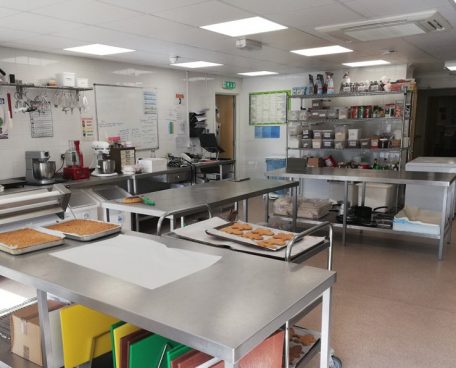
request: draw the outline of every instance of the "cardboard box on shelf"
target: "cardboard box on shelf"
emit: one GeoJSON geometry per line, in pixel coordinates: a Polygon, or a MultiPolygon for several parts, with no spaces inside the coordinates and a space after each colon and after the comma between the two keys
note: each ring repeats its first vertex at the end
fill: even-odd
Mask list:
{"type": "Polygon", "coordinates": [[[324,162],[322,158],[316,157],[309,157],[307,160],[307,167],[311,168],[312,167],[324,167],[324,162]]]}
{"type": "MultiPolygon", "coordinates": [[[[14,312],[11,316],[11,352],[38,365],[43,366],[43,360],[41,348],[41,336],[37,303],[31,305],[14,312]]],[[[65,305],[60,302],[49,300],[48,303],[50,323],[51,337],[53,348],[53,354],[55,365],[61,367],[63,363],[62,342],[60,324],[59,309],[65,305]]]]}

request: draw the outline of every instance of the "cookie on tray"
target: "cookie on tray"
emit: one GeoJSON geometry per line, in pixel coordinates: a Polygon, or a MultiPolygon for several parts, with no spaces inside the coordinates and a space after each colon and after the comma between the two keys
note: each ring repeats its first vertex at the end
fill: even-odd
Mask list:
{"type": "Polygon", "coordinates": [[[237,222],[230,226],[234,229],[243,230],[252,230],[252,226],[248,224],[244,223],[239,223],[237,222]]]}
{"type": "Polygon", "coordinates": [[[279,233],[275,233],[277,234],[273,235],[273,238],[278,239],[282,239],[287,241],[293,239],[294,236],[290,233],[281,232],[279,233]]]}
{"type": "Polygon", "coordinates": [[[272,242],[269,240],[261,240],[263,241],[258,241],[257,244],[258,246],[268,248],[276,248],[277,245],[272,242]]]}
{"type": "Polygon", "coordinates": [[[253,229],[252,233],[258,234],[262,236],[273,236],[274,234],[274,232],[272,230],[263,228],[258,228],[254,230],[253,229]]]}
{"type": "Polygon", "coordinates": [[[243,231],[232,227],[227,227],[220,230],[222,231],[232,235],[242,236],[243,235],[243,231]]]}
{"type": "Polygon", "coordinates": [[[243,234],[243,237],[248,239],[255,240],[263,240],[263,236],[260,235],[255,233],[250,232],[246,232],[248,233],[243,234]]]}

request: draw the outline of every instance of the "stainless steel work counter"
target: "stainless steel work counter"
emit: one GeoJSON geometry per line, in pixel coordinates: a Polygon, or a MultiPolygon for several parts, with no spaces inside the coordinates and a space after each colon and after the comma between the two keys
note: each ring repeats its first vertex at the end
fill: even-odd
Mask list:
{"type": "MultiPolygon", "coordinates": [[[[244,201],[243,208],[245,221],[248,221],[248,199],[273,192],[278,190],[294,188],[295,193],[298,182],[257,179],[251,179],[239,182],[231,181],[213,181],[188,187],[165,190],[143,195],[155,201],[155,207],[141,203],[137,204],[125,204],[118,200],[109,201],[102,203],[102,207],[106,209],[108,215],[110,210],[117,210],[131,213],[157,217],[161,217],[170,213],[174,215],[199,211],[206,205],[210,208],[214,208],[235,203],[240,201],[244,201]]],[[[173,221],[171,226],[174,227],[173,221]]]]}
{"type": "Polygon", "coordinates": [[[182,240],[167,238],[159,238],[148,235],[135,233],[135,235],[152,239],[176,248],[188,249],[222,256],[221,260],[211,267],[159,288],[151,290],[63,260],[49,254],[63,248],[76,247],[81,244],[67,239],[65,246],[14,257],[0,252],[0,275],[38,289],[38,298],[40,317],[48,366],[53,367],[50,353],[49,319],[46,302],[48,292],[113,316],[140,327],[154,332],[224,360],[226,367],[236,367],[241,358],[271,334],[311,304],[318,297],[323,296],[321,367],[328,367],[328,335],[330,319],[331,287],[336,279],[336,272],[237,253],[218,248],[208,247],[182,240]]]}
{"type": "MultiPolygon", "coordinates": [[[[288,168],[265,172],[267,177],[281,177],[299,181],[303,187],[305,179],[339,181],[344,182],[344,212],[342,224],[334,223],[336,227],[341,226],[344,246],[346,242],[346,233],[347,229],[361,230],[390,234],[429,238],[438,240],[438,247],[437,256],[439,260],[443,260],[444,246],[446,241],[451,239],[451,232],[453,215],[451,209],[449,198],[454,198],[456,190],[456,174],[428,172],[398,171],[384,170],[341,169],[337,168],[313,168],[291,169],[288,168]],[[348,192],[348,186],[350,182],[373,183],[384,183],[404,185],[410,184],[421,185],[428,190],[432,190],[432,187],[441,187],[444,191],[442,206],[440,226],[440,234],[438,235],[409,232],[387,229],[347,224],[348,192]]],[[[303,219],[298,221],[315,225],[316,221],[307,221],[303,219]]],[[[295,211],[291,219],[294,223],[298,222],[295,211]]],[[[324,218],[323,221],[328,221],[328,218],[324,218]]]]}
{"type": "Polygon", "coordinates": [[[308,179],[317,179],[341,181],[352,181],[359,182],[380,183],[403,184],[416,184],[420,185],[449,187],[456,179],[456,174],[404,171],[380,170],[343,169],[335,168],[304,168],[300,170],[280,169],[266,172],[268,177],[283,177],[299,179],[307,178],[308,179]]]}

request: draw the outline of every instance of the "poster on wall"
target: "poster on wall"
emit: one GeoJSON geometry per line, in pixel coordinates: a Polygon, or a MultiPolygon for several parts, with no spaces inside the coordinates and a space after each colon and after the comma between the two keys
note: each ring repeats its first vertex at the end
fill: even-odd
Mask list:
{"type": "Polygon", "coordinates": [[[283,91],[257,92],[249,94],[249,125],[272,125],[285,124],[287,120],[288,98],[290,91],[283,91]]]}
{"type": "Polygon", "coordinates": [[[255,138],[258,139],[271,139],[271,138],[275,139],[280,138],[280,126],[255,126],[255,138]]]}
{"type": "Polygon", "coordinates": [[[94,124],[93,117],[89,116],[91,117],[81,117],[80,122],[81,120],[82,136],[82,140],[87,141],[91,141],[95,140],[95,128],[94,124]]]}
{"type": "Polygon", "coordinates": [[[53,121],[52,110],[50,107],[42,111],[43,110],[30,112],[31,132],[31,138],[39,138],[52,137],[54,136],[53,131],[53,121]]]}

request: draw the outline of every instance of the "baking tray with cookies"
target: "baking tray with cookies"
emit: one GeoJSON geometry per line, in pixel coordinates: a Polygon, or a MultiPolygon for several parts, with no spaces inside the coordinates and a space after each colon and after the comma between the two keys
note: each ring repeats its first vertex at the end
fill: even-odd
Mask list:
{"type": "Polygon", "coordinates": [[[70,239],[86,242],[117,233],[121,232],[121,225],[117,224],[109,223],[97,220],[87,219],[71,219],[47,226],[44,228],[59,232],[63,234],[70,239]]]}
{"type": "Polygon", "coordinates": [[[239,221],[235,221],[215,227],[211,229],[207,229],[206,233],[215,237],[236,242],[240,244],[265,250],[278,251],[286,247],[296,234],[284,231],[258,225],[255,225],[239,221]]]}
{"type": "Polygon", "coordinates": [[[0,233],[0,250],[13,255],[19,255],[60,245],[64,243],[64,235],[56,232],[38,228],[23,228],[0,233]]]}
{"type": "Polygon", "coordinates": [[[320,332],[304,328],[298,326],[294,326],[289,329],[290,350],[289,353],[289,368],[294,368],[299,365],[304,358],[315,348],[319,345],[320,341],[320,332]]]}

